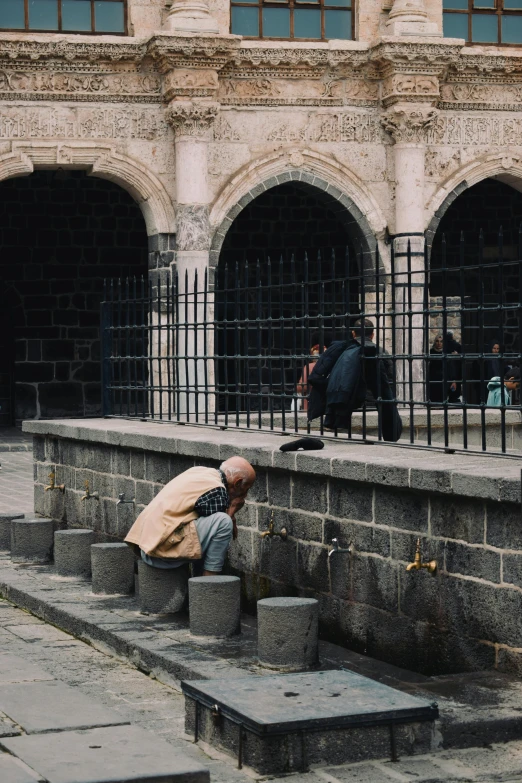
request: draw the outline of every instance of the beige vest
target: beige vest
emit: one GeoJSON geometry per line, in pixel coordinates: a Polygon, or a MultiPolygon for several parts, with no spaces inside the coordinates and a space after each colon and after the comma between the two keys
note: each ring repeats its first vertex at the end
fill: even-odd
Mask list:
{"type": "Polygon", "coordinates": [[[124,540],[131,545],[136,545],[148,555],[172,559],[184,558],[191,559],[198,559],[202,556],[200,544],[194,522],[198,515],[194,508],[196,502],[205,492],[223,485],[221,475],[217,469],[199,466],[191,468],[178,476],[168,483],[140,514],[124,540]]]}

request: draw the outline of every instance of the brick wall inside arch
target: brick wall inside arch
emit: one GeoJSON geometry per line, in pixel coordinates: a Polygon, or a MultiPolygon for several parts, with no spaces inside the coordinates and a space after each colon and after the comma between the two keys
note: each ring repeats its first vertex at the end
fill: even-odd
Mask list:
{"type": "Polygon", "coordinates": [[[147,234],[141,211],[128,193],[112,183],[87,176],[84,172],[38,171],[29,177],[0,182],[0,272],[2,283],[2,334],[0,341],[4,359],[0,384],[0,425],[27,418],[94,415],[100,413],[100,304],[104,278],[147,275],[147,234]]]}

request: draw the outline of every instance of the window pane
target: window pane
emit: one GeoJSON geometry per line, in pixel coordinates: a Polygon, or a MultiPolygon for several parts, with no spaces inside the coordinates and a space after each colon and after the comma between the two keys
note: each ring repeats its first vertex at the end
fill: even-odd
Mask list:
{"type": "Polygon", "coordinates": [[[306,38],[321,39],[321,18],[320,9],[296,9],[294,12],[294,38],[306,38]]]}
{"type": "Polygon", "coordinates": [[[498,41],[498,24],[496,15],[484,15],[472,14],[472,42],[494,43],[498,41]]]}
{"type": "Polygon", "coordinates": [[[446,10],[468,10],[468,0],[443,0],[443,8],[446,10]]]}
{"type": "Polygon", "coordinates": [[[473,7],[479,9],[496,9],[496,0],[473,0],[473,7]]]}
{"type": "Polygon", "coordinates": [[[58,30],[58,5],[57,0],[29,0],[29,28],[41,30],[58,30]]]}
{"type": "Polygon", "coordinates": [[[518,10],[522,9],[522,0],[504,0],[504,8],[508,10],[518,10]]]}
{"type": "Polygon", "coordinates": [[[1,0],[0,5],[0,28],[17,29],[23,29],[25,26],[24,9],[24,4],[23,0],[1,0]]]}
{"type": "Polygon", "coordinates": [[[290,13],[288,8],[263,8],[263,37],[269,37],[290,38],[290,13]]]}
{"type": "Polygon", "coordinates": [[[97,1],[95,4],[95,29],[99,32],[124,32],[124,7],[123,2],[109,2],[97,1]]]}
{"type": "Polygon", "coordinates": [[[325,0],[325,5],[328,6],[338,6],[348,8],[350,8],[352,4],[350,0],[325,0]]]}
{"type": "Polygon", "coordinates": [[[502,42],[507,43],[522,43],[522,16],[506,16],[502,17],[502,42]]]}
{"type": "Polygon", "coordinates": [[[468,14],[451,14],[447,13],[443,15],[443,36],[449,38],[462,38],[468,41],[468,14]]]}
{"type": "Polygon", "coordinates": [[[351,11],[331,10],[327,10],[323,13],[325,14],[325,37],[329,39],[351,39],[352,35],[351,26],[351,11]]]}
{"type": "Polygon", "coordinates": [[[232,22],[231,29],[233,34],[258,37],[259,35],[259,13],[257,8],[232,7],[232,22]]]}
{"type": "Polygon", "coordinates": [[[91,4],[89,0],[62,0],[62,30],[87,31],[91,31],[91,4]]]}

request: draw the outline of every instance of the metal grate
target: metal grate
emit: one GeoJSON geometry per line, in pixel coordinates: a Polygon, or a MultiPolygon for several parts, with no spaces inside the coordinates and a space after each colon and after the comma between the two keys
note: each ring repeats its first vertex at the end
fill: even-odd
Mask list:
{"type": "Polygon", "coordinates": [[[522,262],[522,232],[505,243],[501,229],[495,247],[486,248],[482,234],[475,243],[461,242],[450,248],[444,239],[431,249],[415,249],[416,236],[395,239],[396,249],[385,264],[379,254],[325,252],[282,257],[275,262],[268,257],[203,272],[165,273],[160,282],[117,280],[107,282],[102,306],[104,415],[221,427],[304,433],[363,442],[390,442],[409,445],[516,455],[522,448],[520,392],[506,388],[503,376],[495,387],[492,374],[517,376],[522,358],[522,262]],[[321,353],[335,342],[353,343],[352,330],[361,318],[372,321],[375,337],[355,335],[361,345],[358,371],[368,391],[356,410],[332,416],[332,407],[321,417],[308,421],[308,377],[318,356],[311,356],[312,345],[321,353]],[[390,417],[403,423],[389,428],[390,417]],[[442,346],[434,345],[437,334],[442,336],[442,346]]]}

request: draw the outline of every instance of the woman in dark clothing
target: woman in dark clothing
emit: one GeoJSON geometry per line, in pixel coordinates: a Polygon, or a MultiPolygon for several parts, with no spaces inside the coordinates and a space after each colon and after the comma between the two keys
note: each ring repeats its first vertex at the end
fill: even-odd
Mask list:
{"type": "Polygon", "coordinates": [[[435,338],[432,346],[430,350],[430,359],[428,362],[428,374],[429,396],[429,401],[433,403],[443,403],[446,397],[443,388],[443,339],[440,333],[435,338]]]}
{"type": "Polygon", "coordinates": [[[499,341],[494,340],[487,346],[487,352],[491,354],[492,356],[484,360],[484,377],[485,381],[489,381],[492,377],[498,377],[503,378],[504,374],[504,362],[501,356],[503,349],[499,341]]]}
{"type": "Polygon", "coordinates": [[[428,364],[429,401],[433,403],[440,403],[447,402],[454,403],[460,401],[461,387],[460,383],[461,377],[461,360],[451,358],[461,353],[461,345],[453,339],[453,334],[448,331],[445,340],[441,334],[437,335],[430,350],[430,358],[428,364]],[[444,363],[446,363],[446,387],[444,383],[444,363]],[[450,354],[450,359],[444,359],[444,354],[450,354]]]}

